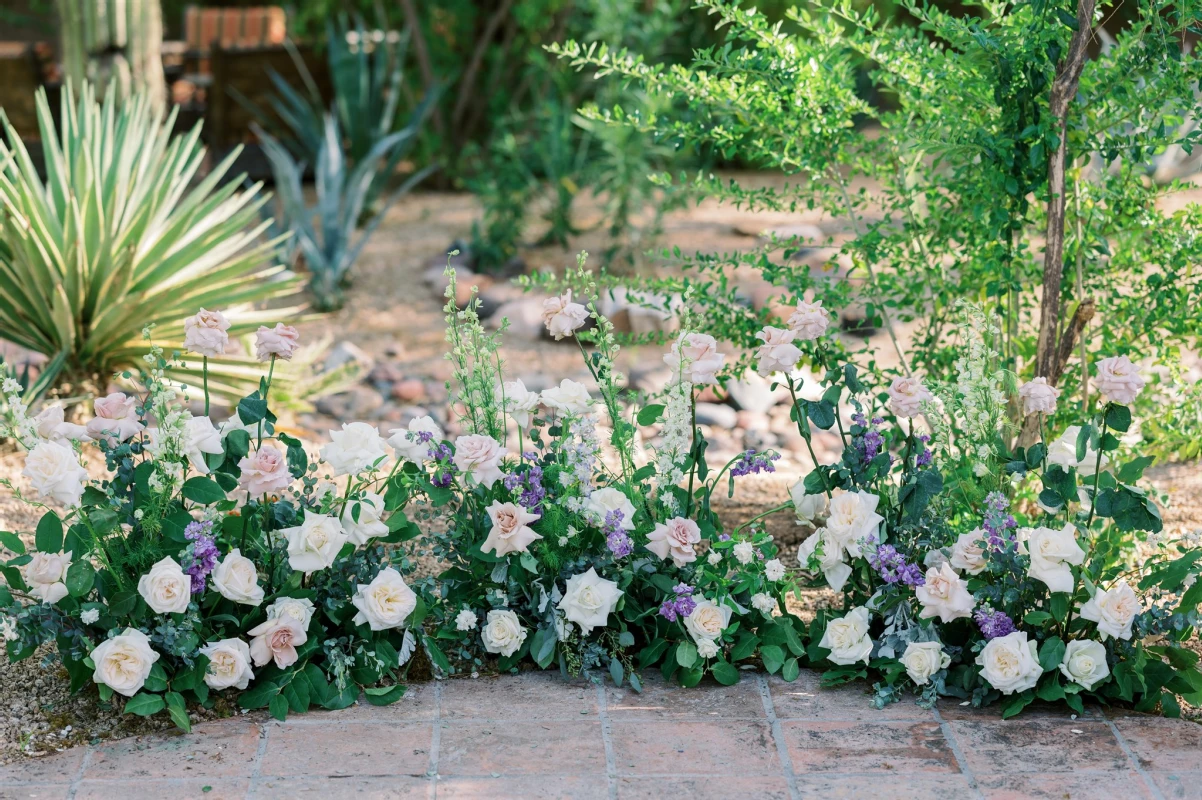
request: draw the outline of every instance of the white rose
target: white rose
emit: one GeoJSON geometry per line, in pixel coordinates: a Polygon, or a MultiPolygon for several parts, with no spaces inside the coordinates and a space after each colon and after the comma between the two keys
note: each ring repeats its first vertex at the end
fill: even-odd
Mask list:
{"type": "Polygon", "coordinates": [[[945,562],[938,567],[932,567],[927,570],[924,584],[916,587],[915,592],[917,598],[923,607],[919,616],[923,619],[937,617],[944,623],[957,619],[971,616],[975,601],[964,580],[957,575],[949,563],[945,562]]]}
{"type": "Polygon", "coordinates": [[[417,596],[405,583],[397,569],[389,567],[380,571],[369,584],[358,584],[356,593],[351,602],[359,610],[352,620],[355,625],[366,624],[374,631],[392,629],[402,627],[416,608],[417,596]]]}
{"type": "Polygon", "coordinates": [[[213,357],[224,354],[229,338],[227,332],[232,325],[220,311],[207,311],[202,307],[196,315],[186,318],[184,322],[185,331],[184,348],[199,355],[213,357]]]}
{"type": "Polygon", "coordinates": [[[831,650],[828,661],[841,665],[849,665],[859,662],[868,663],[873,646],[873,642],[869,635],[869,613],[866,607],[861,606],[853,609],[844,616],[830,621],[818,646],[831,650]]]}
{"type": "MultiPolygon", "coordinates": [[[[1058,465],[1067,470],[1073,468],[1083,477],[1094,476],[1097,463],[1097,452],[1087,444],[1084,459],[1076,460],[1076,443],[1081,429],[1080,426],[1069,426],[1061,436],[1049,445],[1047,457],[1049,463],[1058,465]]],[[[1108,465],[1108,457],[1103,453],[1100,466],[1104,471],[1108,465]]]]}
{"type": "Polygon", "coordinates": [[[266,608],[267,619],[289,618],[299,622],[302,629],[307,630],[315,608],[311,600],[303,598],[279,597],[266,608]]]}
{"type": "Polygon", "coordinates": [[[732,554],[738,563],[745,565],[751,562],[755,559],[755,552],[753,546],[750,542],[743,541],[735,544],[732,549],[732,554]]]}
{"type": "Polygon", "coordinates": [[[540,402],[540,395],[527,389],[521,379],[503,383],[502,390],[504,397],[504,408],[520,429],[528,428],[540,402]]]}
{"type": "Polygon", "coordinates": [[[567,620],[579,624],[583,635],[587,636],[595,627],[605,627],[610,613],[613,612],[623,594],[615,582],[602,578],[596,573],[595,568],[591,567],[588,571],[567,579],[564,594],[557,606],[564,614],[567,620]]]}
{"type": "Polygon", "coordinates": [[[384,512],[384,499],[374,492],[364,492],[360,498],[349,500],[346,504],[341,515],[341,523],[349,541],[357,546],[366,545],[370,539],[388,535],[388,526],[381,518],[384,512]]]}
{"type": "Polygon", "coordinates": [[[1084,561],[1085,553],[1077,543],[1075,526],[1067,523],[1061,531],[1044,527],[1018,529],[1019,552],[1028,553],[1030,557],[1029,576],[1046,584],[1050,592],[1073,592],[1074,581],[1070,564],[1079,565],[1084,561]]]}
{"type": "Polygon", "coordinates": [[[920,686],[926,685],[934,674],[950,665],[950,656],[942,650],[941,642],[934,642],[913,642],[909,643],[900,661],[906,669],[908,675],[915,684],[920,686]]]}
{"type": "Polygon", "coordinates": [[[584,507],[586,511],[592,514],[595,523],[599,526],[604,525],[609,514],[616,511],[621,513],[620,528],[627,530],[634,530],[635,526],[634,520],[635,508],[627,496],[617,488],[605,487],[593,491],[585,502],[584,507]]]}
{"type": "Polygon", "coordinates": [[[471,610],[465,607],[457,615],[455,619],[456,629],[460,631],[467,631],[475,629],[478,623],[478,616],[471,610]]]}
{"type": "Polygon", "coordinates": [[[387,443],[394,448],[398,458],[414,462],[419,464],[429,459],[430,453],[445,437],[444,432],[430,416],[426,415],[411,420],[406,428],[392,428],[387,443]]]}
{"type": "Polygon", "coordinates": [[[1142,610],[1139,598],[1124,579],[1108,590],[1098,588],[1092,598],[1078,608],[1081,618],[1097,623],[1097,627],[1103,641],[1109,636],[1129,640],[1132,635],[1133,620],[1142,610]]]}
{"type": "Polygon", "coordinates": [[[254,677],[252,668],[250,649],[248,643],[236,638],[227,638],[210,643],[201,648],[200,652],[209,658],[209,662],[204,679],[209,688],[218,691],[232,687],[244,691],[254,677]]]}
{"type": "Polygon", "coordinates": [[[830,501],[829,516],[825,525],[825,540],[854,558],[862,555],[861,542],[878,533],[879,526],[885,519],[875,511],[879,503],[879,497],[859,489],[854,492],[836,489],[830,501]]]}
{"type": "Polygon", "coordinates": [[[1060,668],[1063,676],[1089,690],[1109,676],[1110,672],[1107,662],[1107,654],[1105,646],[1099,642],[1088,640],[1072,640],[1067,644],[1060,668]]]}
{"type": "Polygon", "coordinates": [[[822,336],[826,331],[830,322],[830,315],[822,306],[822,300],[811,303],[800,299],[796,308],[787,321],[787,325],[795,334],[797,339],[811,341],[822,336]]]}
{"type": "Polygon", "coordinates": [[[772,559],[765,562],[765,577],[770,581],[779,581],[785,577],[786,569],[783,563],[778,559],[772,559]]]}
{"type": "Polygon", "coordinates": [[[141,689],[159,655],[151,649],[148,637],[142,631],[127,627],[122,633],[101,643],[89,654],[95,666],[93,678],[94,683],[108,686],[114,691],[129,698],[141,689]]]}
{"type": "Polygon", "coordinates": [[[44,439],[61,442],[73,440],[83,442],[88,442],[92,440],[85,426],[66,422],[63,407],[59,405],[51,405],[43,409],[34,419],[38,435],[44,439]]]}
{"type": "Polygon", "coordinates": [[[563,414],[581,415],[588,412],[592,403],[592,399],[587,390],[582,384],[568,379],[563,379],[558,387],[552,387],[544,390],[541,395],[541,400],[543,404],[563,414]]]}
{"type": "Polygon", "coordinates": [[[697,333],[683,333],[662,360],[672,368],[675,378],[695,385],[712,384],[717,383],[716,373],[723,367],[726,356],[717,352],[717,343],[713,336],[697,333]]]}
{"type": "Polygon", "coordinates": [[[213,570],[211,574],[214,586],[222,596],[237,603],[253,606],[261,605],[265,596],[263,588],[258,585],[258,575],[256,566],[250,559],[240,555],[240,548],[233,548],[213,570]]]}
{"type": "Polygon", "coordinates": [[[387,456],[386,443],[375,426],[362,422],[344,423],[340,431],[330,431],[331,442],[320,449],[321,458],[334,470],[335,477],[343,475],[359,473],[375,465],[387,456]]]}
{"type": "Polygon", "coordinates": [[[729,626],[732,613],[732,609],[724,604],[719,606],[707,597],[697,601],[694,609],[684,620],[685,627],[696,643],[706,640],[714,640],[720,637],[725,628],[729,626]]]}
{"type": "Polygon", "coordinates": [[[70,552],[49,553],[35,552],[28,563],[20,568],[20,572],[32,595],[47,604],[53,604],[67,596],[68,592],[65,582],[67,571],[73,561],[70,552]]]}
{"type": "Polygon", "coordinates": [[[934,400],[933,396],[917,378],[903,376],[894,379],[887,391],[889,396],[888,407],[898,418],[912,418],[918,416],[922,413],[921,404],[934,400]]]}
{"type": "Polygon", "coordinates": [[[978,575],[986,569],[987,564],[985,556],[985,534],[982,529],[978,528],[972,531],[960,534],[953,546],[950,561],[952,567],[962,570],[970,575],[978,575]]]}
{"type": "Polygon", "coordinates": [[[797,524],[814,526],[823,517],[828,513],[829,503],[826,493],[811,494],[807,493],[804,486],[804,482],[799,480],[790,489],[790,493],[797,519],[797,524]]]}
{"type": "Polygon", "coordinates": [[[48,497],[65,506],[71,507],[77,505],[83,493],[88,474],[78,461],[75,451],[69,446],[60,442],[44,441],[38,444],[26,456],[22,474],[29,480],[32,487],[42,497],[48,497]]]}
{"type": "Polygon", "coordinates": [[[558,341],[571,334],[585,323],[589,315],[587,308],[579,303],[571,302],[571,292],[569,291],[564,295],[545,299],[543,303],[543,310],[542,319],[552,337],[558,341]]]}
{"type": "Polygon", "coordinates": [[[495,440],[486,435],[472,434],[458,437],[455,442],[454,464],[462,472],[468,475],[470,483],[477,484],[490,489],[502,475],[500,467],[501,461],[508,451],[495,440]]]}
{"type": "Polygon", "coordinates": [[[1025,631],[1017,631],[1007,635],[990,640],[978,655],[976,662],[981,668],[982,677],[995,689],[1007,695],[1028,690],[1036,685],[1042,673],[1037,656],[1035,641],[1029,641],[1025,631]]]}
{"type": "Polygon", "coordinates": [[[222,438],[220,431],[216,428],[210,418],[206,416],[191,416],[185,424],[183,440],[186,455],[193,469],[202,474],[210,473],[205,454],[219,455],[223,453],[222,438]]]}
{"type": "Polygon", "coordinates": [[[751,604],[756,610],[761,612],[764,616],[768,617],[772,616],[777,607],[777,602],[770,594],[762,592],[754,594],[751,598],[751,604]]]}
{"type": "Polygon", "coordinates": [[[776,372],[790,372],[795,368],[802,355],[801,351],[793,342],[795,334],[792,330],[766,326],[755,336],[765,343],[757,348],[756,358],[758,359],[757,372],[763,376],[769,376],[776,372]]]}
{"type": "Polygon", "coordinates": [[[1125,405],[1131,405],[1146,383],[1139,375],[1138,368],[1125,356],[1117,356],[1100,360],[1096,365],[1097,375],[1097,388],[1112,402],[1125,405]]]}
{"type": "Polygon", "coordinates": [[[1057,388],[1048,384],[1046,378],[1038,377],[1020,387],[1018,394],[1023,402],[1024,415],[1038,414],[1055,414],[1057,399],[1060,393],[1057,388]]]}
{"type": "Polygon", "coordinates": [[[828,532],[826,528],[821,528],[803,540],[798,549],[798,561],[802,570],[813,571],[811,561],[815,560],[832,590],[838,592],[844,586],[852,571],[850,566],[844,561],[842,548],[828,540],[828,532]],[[822,546],[822,554],[818,555],[818,545],[822,546]]]}
{"type": "Polygon", "coordinates": [[[521,626],[518,616],[511,610],[493,610],[488,612],[481,635],[486,651],[508,657],[512,655],[520,649],[527,636],[527,631],[521,626]]]}
{"type": "Polygon", "coordinates": [[[719,649],[718,643],[714,640],[708,639],[702,639],[696,643],[697,652],[700,657],[704,659],[712,658],[718,655],[719,649]]]}
{"type": "Polygon", "coordinates": [[[174,613],[182,613],[187,610],[191,597],[191,579],[176,561],[170,557],[165,557],[151,567],[150,571],[139,579],[138,592],[152,610],[159,614],[174,613]]]}
{"type": "Polygon", "coordinates": [[[303,523],[298,526],[282,529],[281,533],[285,535],[288,544],[289,564],[295,570],[308,574],[329,567],[349,538],[336,517],[306,511],[303,523]]]}

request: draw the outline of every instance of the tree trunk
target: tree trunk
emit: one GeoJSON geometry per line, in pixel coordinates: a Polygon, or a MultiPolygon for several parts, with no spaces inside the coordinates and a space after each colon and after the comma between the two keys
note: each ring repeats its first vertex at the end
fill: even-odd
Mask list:
{"type": "Polygon", "coordinates": [[[92,83],[101,95],[112,81],[121,98],[137,92],[145,92],[155,104],[162,106],[166,100],[166,87],[161,55],[163,30],[160,0],[118,0],[104,5],[94,0],[57,0],[61,37],[61,56],[65,74],[77,91],[85,80],[92,83]]]}

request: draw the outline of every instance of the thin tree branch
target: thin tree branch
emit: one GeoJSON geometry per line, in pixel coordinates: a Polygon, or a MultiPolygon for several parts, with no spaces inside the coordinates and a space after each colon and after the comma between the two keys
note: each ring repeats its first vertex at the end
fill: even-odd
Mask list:
{"type": "Polygon", "coordinates": [[[458,127],[472,97],[471,90],[488,48],[512,6],[512,0],[502,0],[500,5],[489,19],[477,43],[460,81],[459,94],[451,117],[453,126],[458,127]]]}
{"type": "MultiPolygon", "coordinates": [[[[426,95],[436,90],[436,85],[429,54],[421,27],[420,19],[412,0],[399,0],[406,22],[406,26],[410,30],[411,42],[426,95]]],[[[431,118],[437,133],[442,134],[445,130],[445,123],[440,108],[435,104],[431,118]]]]}

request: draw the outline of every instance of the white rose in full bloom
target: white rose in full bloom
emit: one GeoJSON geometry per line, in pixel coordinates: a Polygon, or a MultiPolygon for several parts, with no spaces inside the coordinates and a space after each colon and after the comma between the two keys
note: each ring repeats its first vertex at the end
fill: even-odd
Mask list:
{"type": "Polygon", "coordinates": [[[753,545],[750,542],[742,541],[735,544],[732,548],[732,554],[738,563],[745,565],[751,563],[755,558],[755,553],[753,545]]]}
{"type": "Polygon", "coordinates": [[[288,468],[286,456],[273,446],[266,444],[239,460],[238,467],[240,472],[238,480],[240,486],[252,497],[260,497],[264,495],[276,494],[285,490],[291,485],[293,478],[288,468]]]}
{"type": "Polygon", "coordinates": [[[522,626],[515,612],[508,610],[493,610],[488,612],[481,636],[486,651],[507,657],[512,655],[520,649],[527,636],[527,632],[522,626]]]}
{"type": "Polygon", "coordinates": [[[761,613],[768,618],[772,616],[777,607],[776,599],[771,594],[764,592],[754,594],[751,598],[751,606],[761,613]]]}
{"type": "Polygon", "coordinates": [[[571,301],[571,290],[563,295],[549,298],[543,300],[543,308],[542,319],[552,337],[557,341],[561,340],[583,326],[589,315],[587,308],[580,304],[571,301]]]}
{"type": "Polygon", "coordinates": [[[272,328],[260,326],[256,334],[256,357],[261,362],[267,362],[273,356],[290,362],[299,347],[299,334],[296,328],[279,323],[272,328]]]}
{"type": "Polygon", "coordinates": [[[1073,682],[1078,684],[1090,691],[1095,685],[1105,680],[1111,674],[1108,666],[1106,648],[1102,643],[1090,640],[1073,640],[1068,642],[1060,667],[1062,674],[1073,682]]]}
{"type": "Polygon", "coordinates": [[[29,562],[20,568],[21,575],[29,588],[29,593],[47,604],[53,604],[67,596],[68,592],[65,582],[67,571],[72,562],[71,552],[47,553],[34,551],[29,562]]]}
{"type": "Polygon", "coordinates": [[[211,573],[214,586],[222,596],[237,603],[253,606],[261,605],[265,597],[264,589],[258,585],[258,577],[257,568],[253,561],[241,555],[239,548],[233,548],[218,564],[211,573]]]}
{"type": "Polygon", "coordinates": [[[381,519],[385,509],[383,497],[373,492],[363,492],[359,499],[352,499],[347,502],[341,515],[341,523],[349,541],[357,546],[365,546],[370,539],[388,535],[388,525],[381,519]],[[354,520],[357,514],[358,520],[354,520]]]}
{"type": "Polygon", "coordinates": [[[430,453],[445,437],[444,431],[428,414],[410,421],[407,428],[392,428],[387,443],[393,447],[398,457],[419,464],[429,459],[430,453]]]}
{"type": "Polygon", "coordinates": [[[772,559],[765,562],[765,577],[770,581],[778,581],[784,578],[786,573],[786,569],[783,563],[778,559],[772,559]]]}
{"type": "Polygon", "coordinates": [[[699,643],[704,640],[716,640],[729,625],[732,614],[732,609],[724,604],[720,605],[714,603],[711,599],[704,598],[697,601],[694,609],[684,620],[685,627],[695,642],[699,643]]]}
{"type": "Polygon", "coordinates": [[[657,524],[654,530],[648,534],[647,549],[662,559],[671,558],[676,567],[681,567],[696,560],[695,546],[701,541],[700,529],[696,522],[680,517],[675,517],[664,523],[657,524]]]}
{"type": "Polygon", "coordinates": [[[228,638],[206,644],[199,651],[210,659],[204,679],[209,688],[218,691],[232,687],[244,691],[254,677],[249,646],[246,642],[236,638],[228,638]]]}
{"type": "Polygon", "coordinates": [[[1080,618],[1095,622],[1103,642],[1109,636],[1127,640],[1131,640],[1133,619],[1143,610],[1139,598],[1124,579],[1108,590],[1098,588],[1092,598],[1079,607],[1080,618]]]}
{"type": "Polygon", "coordinates": [[[1039,414],[1055,414],[1057,399],[1061,391],[1047,383],[1046,378],[1037,377],[1021,386],[1018,393],[1023,402],[1024,415],[1039,414]]]}
{"type": "MultiPolygon", "coordinates": [[[[1069,426],[1061,436],[1049,445],[1047,457],[1049,463],[1058,465],[1066,469],[1074,468],[1083,477],[1094,476],[1097,463],[1097,453],[1087,442],[1085,456],[1079,462],[1076,458],[1076,442],[1081,430],[1080,426],[1069,426]]],[[[1108,457],[1103,453],[1100,463],[1101,470],[1105,470],[1108,465],[1108,457]]]]}
{"type": "Polygon", "coordinates": [[[401,575],[395,568],[387,567],[379,572],[369,584],[358,584],[356,593],[351,601],[358,611],[352,620],[355,625],[367,624],[371,630],[376,631],[402,627],[416,608],[417,596],[404,582],[401,575]]]}
{"type": "Polygon", "coordinates": [[[153,666],[160,656],[150,646],[149,638],[140,629],[126,628],[122,633],[101,643],[89,654],[95,666],[93,680],[96,684],[105,685],[123,696],[131,697],[141,689],[153,666]]]}
{"type": "Polygon", "coordinates": [[[795,334],[797,339],[810,341],[818,339],[825,334],[830,322],[830,315],[822,306],[822,300],[811,303],[801,299],[786,323],[795,334]]]}
{"type": "Polygon", "coordinates": [[[144,430],[144,424],[140,421],[137,411],[137,399],[120,392],[115,392],[94,401],[94,416],[86,425],[86,431],[91,438],[98,441],[105,440],[112,446],[128,440],[144,430]]]}
{"type": "Polygon", "coordinates": [[[635,508],[627,496],[619,490],[611,487],[604,487],[593,491],[586,501],[584,507],[586,511],[592,514],[597,525],[604,525],[607,517],[610,513],[617,511],[621,513],[620,528],[627,530],[634,530],[635,526],[634,520],[635,508]]]}
{"type": "Polygon", "coordinates": [[[978,655],[976,662],[981,668],[982,677],[995,689],[1007,695],[1028,690],[1035,687],[1042,673],[1042,669],[1038,661],[1035,641],[1029,641],[1026,631],[1018,631],[990,640],[978,655]]]}
{"type": "Polygon", "coordinates": [[[528,525],[540,519],[540,515],[531,512],[519,505],[511,502],[502,503],[495,501],[486,509],[492,524],[488,537],[481,546],[482,552],[494,552],[498,557],[517,552],[527,552],[530,544],[543,538],[528,525]]]}
{"type": "Polygon", "coordinates": [[[184,320],[185,334],[184,345],[185,349],[203,356],[214,357],[224,354],[229,340],[227,332],[231,324],[220,311],[207,311],[202,307],[197,314],[184,320]]]}
{"type": "Polygon", "coordinates": [[[700,657],[704,659],[709,659],[718,655],[719,649],[717,641],[710,639],[702,639],[696,643],[697,652],[700,657]]]}
{"type": "Polygon", "coordinates": [[[218,455],[223,454],[222,436],[209,417],[205,416],[191,416],[185,424],[183,440],[186,454],[193,469],[202,474],[209,474],[210,470],[205,457],[207,454],[218,455]]]}
{"type": "Polygon", "coordinates": [[[818,545],[823,547],[817,560],[819,568],[833,591],[841,591],[852,571],[850,566],[844,560],[842,550],[837,543],[833,543],[828,540],[828,532],[826,528],[821,528],[803,540],[798,549],[798,560],[801,568],[809,572],[812,568],[810,561],[818,552],[818,545]]]}
{"type": "Polygon", "coordinates": [[[830,502],[828,518],[825,525],[826,539],[853,558],[863,555],[860,543],[869,537],[877,535],[880,525],[885,519],[876,512],[880,497],[862,490],[852,491],[837,489],[833,493],[830,502]]]}
{"type": "Polygon", "coordinates": [[[922,414],[921,403],[933,401],[933,396],[917,378],[902,376],[894,379],[888,389],[889,400],[888,404],[890,411],[900,418],[912,418],[922,414]]]}
{"type": "Polygon", "coordinates": [[[64,408],[56,404],[48,406],[35,416],[33,420],[39,437],[53,441],[62,442],[73,440],[83,442],[88,442],[92,440],[85,426],[66,422],[64,408]]]}
{"type": "Polygon", "coordinates": [[[500,463],[508,451],[495,440],[486,435],[475,434],[458,437],[455,442],[454,464],[462,472],[469,476],[469,481],[489,489],[502,477],[500,463]]]}
{"type": "Polygon", "coordinates": [[[527,389],[522,380],[516,380],[503,383],[502,390],[504,397],[504,409],[521,429],[528,428],[540,403],[540,394],[527,389]]]}
{"type": "Polygon", "coordinates": [[[869,613],[866,607],[861,606],[853,609],[842,617],[829,621],[819,646],[830,650],[829,661],[839,665],[849,665],[859,662],[868,663],[874,643],[869,635],[869,613]]]}
{"type": "Polygon", "coordinates": [[[32,487],[42,497],[48,497],[65,506],[72,507],[78,504],[84,490],[84,484],[88,478],[88,473],[79,463],[75,451],[68,445],[58,442],[44,441],[37,444],[26,456],[22,474],[28,479],[32,487]]]}
{"type": "Polygon", "coordinates": [[[165,557],[151,567],[150,571],[139,579],[138,591],[149,607],[158,614],[175,613],[182,613],[187,610],[191,597],[191,579],[176,561],[170,557],[165,557]]]}
{"type": "Polygon", "coordinates": [[[757,348],[756,357],[758,361],[757,372],[763,376],[769,376],[776,372],[790,372],[795,368],[802,355],[801,350],[793,343],[795,334],[792,330],[766,326],[755,336],[765,343],[757,348]]]}
{"type": "Polygon", "coordinates": [[[956,574],[949,562],[945,562],[938,567],[932,567],[927,570],[924,584],[915,588],[916,597],[923,607],[919,617],[923,619],[937,617],[944,623],[957,619],[971,616],[976,600],[968,590],[965,581],[956,574]]]}
{"type": "Polygon", "coordinates": [[[717,384],[716,374],[723,366],[726,356],[717,352],[717,343],[713,336],[697,333],[683,333],[662,360],[672,368],[674,377],[694,385],[717,384]]]}
{"type": "Polygon", "coordinates": [[[357,474],[375,465],[387,456],[386,443],[375,426],[362,422],[344,423],[340,431],[330,431],[331,442],[322,447],[320,451],[321,458],[334,470],[335,477],[350,474],[357,474]]]}
{"type": "Polygon", "coordinates": [[[1029,576],[1046,584],[1050,592],[1072,592],[1075,585],[1070,565],[1081,565],[1086,554],[1076,541],[1077,530],[1073,524],[1067,524],[1061,531],[1045,527],[1031,528],[1020,528],[1017,532],[1019,551],[1030,555],[1029,576]]]}
{"type": "Polygon", "coordinates": [[[289,563],[292,569],[308,574],[327,568],[332,564],[348,538],[338,519],[330,515],[318,514],[306,510],[304,520],[301,525],[283,529],[279,532],[285,535],[288,545],[289,563]]]}
{"type": "Polygon", "coordinates": [[[478,617],[470,608],[464,608],[456,615],[455,622],[457,631],[467,631],[475,629],[478,623],[478,617]]]}
{"type": "Polygon", "coordinates": [[[287,617],[297,621],[302,630],[307,630],[315,609],[313,602],[306,598],[279,597],[267,607],[266,613],[269,620],[287,617]]]}
{"type": "Polygon", "coordinates": [[[587,636],[596,627],[605,627],[609,616],[614,610],[623,594],[615,582],[601,578],[591,566],[588,571],[566,579],[564,595],[556,607],[564,612],[566,619],[579,625],[583,635],[587,636]]]}
{"type": "Polygon", "coordinates": [[[810,494],[806,492],[803,481],[799,480],[790,489],[790,493],[797,519],[797,525],[805,525],[816,526],[821,518],[825,517],[828,512],[829,500],[825,493],[810,494]]]}
{"type": "Polygon", "coordinates": [[[544,390],[541,394],[541,403],[561,413],[566,414],[580,415],[588,412],[592,403],[592,399],[587,390],[581,383],[567,379],[563,379],[558,387],[552,387],[544,390]]]}
{"type": "Polygon", "coordinates": [[[1097,375],[1097,388],[1112,402],[1125,405],[1131,405],[1146,383],[1140,376],[1137,367],[1125,356],[1117,356],[1100,360],[1096,365],[1097,375]]]}
{"type": "Polygon", "coordinates": [[[987,566],[985,554],[985,533],[980,527],[971,531],[960,534],[953,545],[950,559],[950,563],[953,568],[959,569],[970,575],[977,575],[983,572],[987,566]]]}
{"type": "Polygon", "coordinates": [[[950,665],[951,657],[942,650],[941,642],[910,642],[900,660],[912,681],[918,686],[926,685],[934,674],[950,665]]]}

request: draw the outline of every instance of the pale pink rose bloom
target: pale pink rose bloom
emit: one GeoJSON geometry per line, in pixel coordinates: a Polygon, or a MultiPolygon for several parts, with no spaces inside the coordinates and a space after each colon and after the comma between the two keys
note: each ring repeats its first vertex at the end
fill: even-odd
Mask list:
{"type": "Polygon", "coordinates": [[[43,409],[34,419],[38,434],[41,438],[53,441],[76,440],[82,442],[88,442],[92,440],[85,426],[66,422],[64,408],[59,405],[51,405],[43,409]]]}
{"type": "Polygon", "coordinates": [[[1116,356],[1099,361],[1096,366],[1098,388],[1112,402],[1129,406],[1147,383],[1139,375],[1138,368],[1125,356],[1116,356]]]}
{"type": "Polygon", "coordinates": [[[502,503],[495,501],[486,509],[493,524],[487,539],[481,546],[481,550],[486,552],[491,551],[500,556],[515,552],[526,552],[530,544],[543,537],[530,528],[529,524],[540,519],[540,515],[532,513],[521,506],[512,502],[502,503]]]}
{"type": "Polygon", "coordinates": [[[94,439],[105,439],[112,445],[126,441],[141,432],[145,427],[139,420],[136,408],[137,400],[118,391],[101,398],[97,398],[94,402],[95,417],[86,424],[86,432],[94,439]]]}
{"type": "Polygon", "coordinates": [[[186,318],[184,322],[185,332],[184,346],[186,350],[205,356],[213,357],[224,354],[228,341],[227,331],[230,327],[230,323],[220,311],[208,311],[202,308],[196,315],[186,318]]]}
{"type": "Polygon", "coordinates": [[[1053,414],[1056,409],[1056,404],[1060,391],[1055,387],[1048,384],[1046,378],[1038,377],[1022,385],[1019,390],[1019,396],[1023,400],[1024,416],[1038,413],[1047,414],[1053,414]]]}
{"type": "Polygon", "coordinates": [[[915,588],[916,597],[923,607],[920,616],[921,620],[936,617],[946,624],[954,619],[971,617],[976,600],[968,590],[965,581],[955,573],[950,563],[944,562],[939,568],[932,567],[927,570],[924,584],[915,588]]]}
{"type": "Polygon", "coordinates": [[[678,376],[694,385],[711,384],[717,383],[716,373],[723,367],[726,356],[717,352],[717,343],[713,336],[697,333],[685,333],[673,344],[672,348],[663,358],[664,362],[669,365],[678,376]]]}
{"type": "Polygon", "coordinates": [[[278,668],[285,669],[295,663],[299,659],[295,646],[305,644],[308,635],[298,620],[288,615],[270,619],[247,632],[253,638],[250,644],[250,652],[255,666],[262,666],[273,660],[278,668]]]}
{"type": "Polygon", "coordinates": [[[264,362],[269,361],[272,355],[284,360],[291,360],[293,356],[299,347],[299,334],[295,328],[278,323],[273,328],[259,327],[256,337],[256,355],[259,361],[264,362]]]}
{"type": "Polygon", "coordinates": [[[757,370],[760,375],[768,376],[776,372],[789,372],[796,366],[803,352],[793,343],[795,333],[791,330],[767,326],[755,336],[764,342],[757,350],[758,366],[757,370]]]}
{"type": "Polygon", "coordinates": [[[921,406],[923,402],[929,402],[934,399],[930,392],[925,388],[919,379],[911,377],[899,377],[894,379],[888,389],[890,410],[898,417],[909,418],[919,416],[922,412],[921,406]]]}
{"type": "Polygon", "coordinates": [[[271,445],[264,445],[256,451],[242,458],[238,463],[240,474],[238,482],[252,498],[284,491],[294,480],[289,471],[285,455],[271,445]]]}
{"type": "Polygon", "coordinates": [[[508,451],[492,438],[484,435],[475,434],[457,437],[455,444],[454,464],[462,472],[469,474],[470,481],[490,489],[502,476],[500,466],[501,460],[508,451]]]}
{"type": "Polygon", "coordinates": [[[815,340],[825,334],[830,322],[829,313],[822,306],[822,301],[811,303],[800,299],[796,308],[787,321],[787,325],[796,335],[797,339],[810,341],[815,340]]]}
{"type": "Polygon", "coordinates": [[[542,319],[552,337],[558,341],[571,334],[584,325],[588,317],[589,313],[586,307],[578,303],[571,302],[571,292],[569,291],[563,295],[544,299],[542,319]]]}
{"type": "Polygon", "coordinates": [[[701,541],[700,529],[696,522],[685,518],[677,517],[657,525],[648,536],[647,549],[662,559],[671,558],[678,568],[696,560],[695,545],[701,541]]]}

